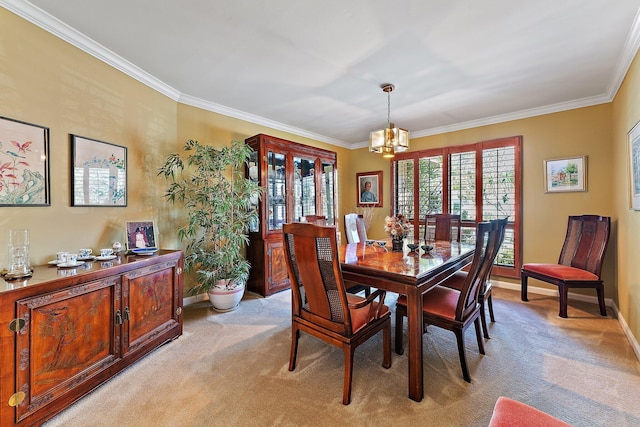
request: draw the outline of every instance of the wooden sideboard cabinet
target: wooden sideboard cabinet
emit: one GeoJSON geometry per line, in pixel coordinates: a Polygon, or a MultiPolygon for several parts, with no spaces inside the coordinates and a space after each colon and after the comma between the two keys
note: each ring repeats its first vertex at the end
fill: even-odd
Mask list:
{"type": "Polygon", "coordinates": [[[93,261],[73,269],[60,269],[55,266],[35,266],[32,278],[14,281],[0,281],[0,426],[28,426],[41,424],[149,352],[182,334],[183,322],[183,252],[163,250],[153,256],[120,256],[109,262],[93,261]]]}
{"type": "Polygon", "coordinates": [[[249,290],[267,296],[279,291],[290,288],[283,244],[282,225],[288,222],[299,221],[308,216],[325,216],[327,225],[336,225],[336,183],[337,153],[262,134],[244,140],[253,150],[247,169],[247,176],[265,189],[262,198],[253,202],[253,208],[259,211],[259,221],[251,226],[249,234],[250,243],[247,249],[247,257],[251,264],[250,276],[247,285],[249,290]]]}

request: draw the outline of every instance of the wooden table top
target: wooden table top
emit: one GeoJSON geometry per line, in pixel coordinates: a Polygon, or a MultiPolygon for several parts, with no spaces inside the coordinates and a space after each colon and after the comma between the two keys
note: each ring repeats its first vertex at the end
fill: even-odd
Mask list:
{"type": "Polygon", "coordinates": [[[380,247],[375,243],[369,246],[364,243],[353,243],[339,246],[339,258],[343,271],[374,275],[415,285],[427,280],[436,275],[442,269],[447,268],[450,262],[460,258],[470,258],[474,250],[474,245],[447,241],[436,241],[428,243],[435,247],[427,253],[420,248],[412,252],[404,245],[403,251],[391,251],[391,240],[387,238],[385,247],[380,247]]]}

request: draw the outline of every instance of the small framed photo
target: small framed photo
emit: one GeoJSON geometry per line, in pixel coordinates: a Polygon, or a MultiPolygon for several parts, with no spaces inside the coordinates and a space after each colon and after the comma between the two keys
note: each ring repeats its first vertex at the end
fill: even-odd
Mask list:
{"type": "Polygon", "coordinates": [[[630,208],[634,210],[640,210],[640,122],[631,129],[628,135],[629,178],[629,196],[630,208]]]}
{"type": "Polygon", "coordinates": [[[50,206],[49,149],[49,128],[28,123],[0,116],[0,206],[50,206]]]}
{"type": "Polygon", "coordinates": [[[71,139],[72,166],[71,177],[71,206],[84,206],[123,207],[127,206],[127,148],[125,147],[72,134],[71,139]]]}
{"type": "Polygon", "coordinates": [[[126,235],[127,233],[126,246],[127,250],[141,249],[146,248],[157,248],[157,241],[155,229],[153,221],[133,221],[131,222],[126,222],[126,235]]]}
{"type": "Polygon", "coordinates": [[[383,188],[382,175],[382,171],[376,171],[372,172],[356,173],[357,189],[357,207],[382,207],[383,188]]]}
{"type": "Polygon", "coordinates": [[[575,157],[550,159],[544,161],[545,193],[568,192],[583,192],[587,191],[587,156],[579,156],[575,157]]]}

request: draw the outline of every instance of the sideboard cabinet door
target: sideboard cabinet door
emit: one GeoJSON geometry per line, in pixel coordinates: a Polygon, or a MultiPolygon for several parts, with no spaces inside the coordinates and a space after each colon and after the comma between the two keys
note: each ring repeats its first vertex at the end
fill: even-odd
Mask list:
{"type": "Polygon", "coordinates": [[[58,399],[110,367],[119,357],[120,325],[117,325],[113,316],[120,304],[120,277],[109,277],[102,280],[82,284],[50,293],[16,301],[18,317],[25,320],[25,324],[16,336],[16,373],[17,389],[24,394],[24,400],[17,407],[16,417],[18,422],[49,403],[58,399]]]}
{"type": "Polygon", "coordinates": [[[159,338],[165,341],[166,333],[181,326],[177,304],[183,296],[178,294],[178,280],[179,274],[176,262],[167,262],[132,271],[123,275],[123,356],[149,346],[156,346],[159,338]]]}

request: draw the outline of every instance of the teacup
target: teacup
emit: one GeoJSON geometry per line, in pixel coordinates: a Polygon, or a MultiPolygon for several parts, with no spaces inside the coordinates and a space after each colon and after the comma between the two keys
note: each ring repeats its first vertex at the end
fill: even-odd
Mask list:
{"type": "Polygon", "coordinates": [[[101,249],[100,250],[100,256],[103,257],[107,257],[112,255],[113,253],[113,249],[111,248],[103,248],[101,249]]]}
{"type": "Polygon", "coordinates": [[[81,258],[88,258],[91,254],[93,249],[87,248],[83,249],[79,249],[78,252],[78,257],[81,258]]]}
{"type": "Polygon", "coordinates": [[[69,253],[65,251],[60,251],[62,252],[57,252],[56,257],[57,255],[57,262],[60,263],[66,263],[67,261],[67,256],[69,253]]]}
{"type": "Polygon", "coordinates": [[[375,240],[368,239],[366,240],[365,241],[366,245],[369,246],[373,245],[375,242],[375,240]]]}
{"type": "Polygon", "coordinates": [[[385,241],[376,241],[377,245],[381,247],[385,247],[387,242],[385,241]]]}
{"type": "Polygon", "coordinates": [[[78,260],[78,254],[73,253],[69,253],[66,257],[66,263],[69,265],[73,265],[77,264],[78,260]]]}

